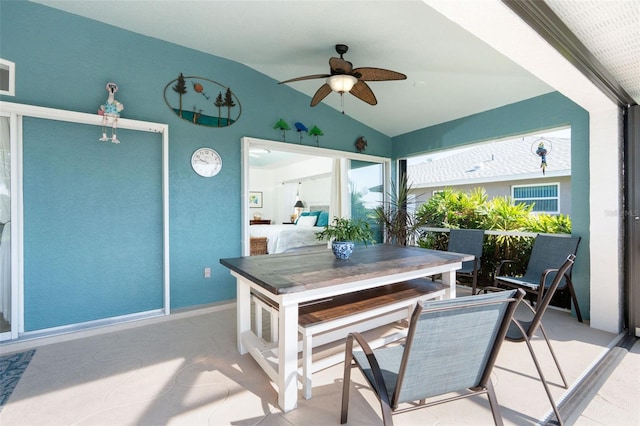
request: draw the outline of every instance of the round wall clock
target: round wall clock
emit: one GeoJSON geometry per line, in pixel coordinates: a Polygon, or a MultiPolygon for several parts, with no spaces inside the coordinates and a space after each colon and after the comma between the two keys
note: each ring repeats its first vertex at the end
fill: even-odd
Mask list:
{"type": "Polygon", "coordinates": [[[204,147],[196,150],[191,157],[191,164],[194,171],[199,175],[205,177],[212,177],[218,174],[222,167],[222,160],[219,154],[214,149],[204,147]]]}

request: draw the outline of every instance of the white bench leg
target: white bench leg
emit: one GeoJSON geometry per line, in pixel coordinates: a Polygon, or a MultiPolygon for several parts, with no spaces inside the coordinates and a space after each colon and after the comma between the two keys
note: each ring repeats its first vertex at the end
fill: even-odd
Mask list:
{"type": "Polygon", "coordinates": [[[258,337],[262,338],[262,320],[263,308],[261,303],[254,297],[252,297],[252,300],[254,308],[254,326],[255,332],[258,337]]]}
{"type": "Polygon", "coordinates": [[[278,340],[278,312],[275,308],[271,307],[270,308],[269,312],[270,310],[271,332],[271,342],[277,342],[278,340]]]}
{"type": "Polygon", "coordinates": [[[312,335],[303,334],[303,339],[302,358],[303,366],[303,372],[302,377],[304,398],[309,400],[312,396],[312,376],[313,372],[312,367],[312,335]]]}
{"type": "Polygon", "coordinates": [[[254,320],[255,334],[262,339],[263,335],[263,313],[268,312],[270,316],[270,322],[271,342],[278,342],[278,310],[260,300],[260,299],[252,295],[251,299],[255,308],[254,313],[254,320]]]}

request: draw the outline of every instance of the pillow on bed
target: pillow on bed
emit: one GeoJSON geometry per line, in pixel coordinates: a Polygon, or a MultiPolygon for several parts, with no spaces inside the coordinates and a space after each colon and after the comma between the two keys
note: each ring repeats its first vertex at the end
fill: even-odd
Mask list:
{"type": "Polygon", "coordinates": [[[315,226],[318,216],[313,215],[315,216],[307,215],[309,216],[303,216],[299,217],[296,225],[298,226],[307,227],[311,227],[315,226]]]}
{"type": "Polygon", "coordinates": [[[318,219],[315,226],[321,227],[325,227],[328,225],[329,219],[329,213],[325,211],[320,211],[320,213],[318,217],[318,219]]]}

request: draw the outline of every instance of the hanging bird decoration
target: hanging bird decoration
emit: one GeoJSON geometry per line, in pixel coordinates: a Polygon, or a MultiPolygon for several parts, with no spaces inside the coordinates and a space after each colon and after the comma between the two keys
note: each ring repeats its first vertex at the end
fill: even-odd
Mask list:
{"type": "Polygon", "coordinates": [[[299,134],[300,145],[301,143],[302,145],[302,132],[308,132],[308,129],[303,123],[299,122],[295,122],[294,125],[299,134]]]}
{"type": "Polygon", "coordinates": [[[286,142],[285,137],[285,132],[288,130],[290,130],[290,126],[282,119],[281,119],[274,125],[274,129],[277,129],[282,130],[283,140],[283,142],[286,142]]]}
{"type": "Polygon", "coordinates": [[[540,141],[535,152],[541,159],[541,163],[540,167],[542,170],[543,175],[545,175],[545,173],[547,165],[546,157],[548,153],[547,149],[545,148],[544,141],[540,141]]]}
{"type": "Polygon", "coordinates": [[[355,145],[356,148],[359,153],[363,152],[366,148],[367,144],[367,142],[365,138],[361,136],[356,140],[355,145]]]}
{"type": "Polygon", "coordinates": [[[100,106],[97,113],[102,116],[102,136],[98,141],[111,141],[112,143],[119,144],[120,142],[117,138],[116,132],[117,130],[117,121],[120,116],[120,112],[124,109],[124,105],[115,99],[115,94],[118,90],[117,83],[110,82],[106,84],[106,89],[109,94],[106,102],[100,106]],[[109,139],[107,136],[106,126],[109,118],[112,118],[112,135],[109,139]]]}
{"type": "Polygon", "coordinates": [[[321,129],[314,125],[308,133],[309,133],[309,135],[315,136],[316,146],[319,146],[319,136],[323,136],[324,135],[321,129]]]}

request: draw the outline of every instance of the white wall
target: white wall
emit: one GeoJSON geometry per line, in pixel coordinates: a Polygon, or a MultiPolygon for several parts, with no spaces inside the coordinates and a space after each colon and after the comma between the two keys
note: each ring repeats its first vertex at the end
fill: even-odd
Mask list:
{"type": "Polygon", "coordinates": [[[274,223],[281,223],[287,221],[290,214],[294,213],[293,204],[290,209],[283,211],[282,190],[284,182],[299,182],[299,197],[303,202],[307,211],[309,206],[330,205],[330,192],[332,160],[328,158],[319,157],[283,165],[275,168],[259,168],[251,167],[249,173],[250,191],[259,191],[263,193],[263,208],[250,208],[250,217],[257,212],[261,213],[263,219],[270,219],[274,223]]]}
{"type": "Polygon", "coordinates": [[[590,317],[592,327],[613,332],[619,332],[623,325],[622,276],[623,260],[621,227],[622,223],[621,189],[620,180],[621,169],[620,165],[621,145],[618,139],[618,126],[619,120],[617,107],[590,112],[590,157],[596,161],[590,161],[590,251],[591,255],[590,274],[591,278],[590,297],[591,308],[590,317]]]}

